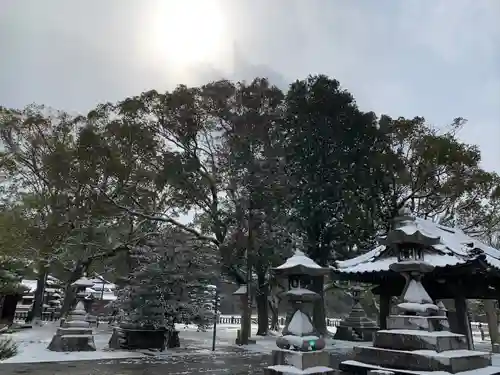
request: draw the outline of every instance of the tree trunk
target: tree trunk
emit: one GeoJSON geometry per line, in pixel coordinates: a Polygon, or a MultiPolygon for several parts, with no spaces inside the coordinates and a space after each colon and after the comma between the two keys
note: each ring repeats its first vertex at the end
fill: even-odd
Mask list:
{"type": "Polygon", "coordinates": [[[492,348],[494,344],[499,342],[498,323],[497,315],[495,307],[495,301],[489,299],[487,300],[483,300],[485,314],[487,319],[489,333],[491,341],[492,348]]]}
{"type": "Polygon", "coordinates": [[[313,277],[312,287],[311,289],[321,297],[315,301],[313,307],[313,314],[312,318],[313,324],[318,333],[325,336],[329,334],[328,333],[326,322],[326,319],[324,297],[324,276],[319,277],[313,277]]]}
{"type": "Polygon", "coordinates": [[[256,292],[256,300],[258,319],[258,326],[257,335],[264,336],[268,335],[269,325],[269,317],[268,304],[269,290],[265,276],[262,272],[259,272],[257,276],[258,280],[258,288],[256,292]]]}
{"type": "Polygon", "coordinates": [[[279,313],[278,304],[274,304],[272,301],[268,301],[269,305],[269,308],[271,312],[271,319],[270,330],[277,332],[281,331],[280,330],[279,319],[279,313]]]}
{"type": "Polygon", "coordinates": [[[32,314],[32,321],[37,322],[41,321],[43,308],[45,286],[48,273],[48,270],[45,264],[39,264],[36,292],[35,290],[34,298],[32,314]]]}
{"type": "Polygon", "coordinates": [[[251,261],[253,255],[254,247],[253,229],[254,224],[253,219],[253,213],[252,209],[253,203],[251,199],[249,200],[248,215],[248,234],[247,238],[246,261],[246,274],[247,296],[247,300],[243,307],[242,322],[242,328],[240,342],[243,345],[247,345],[251,336],[251,327],[252,305],[252,284],[253,286],[252,273],[253,268],[251,261]]]}

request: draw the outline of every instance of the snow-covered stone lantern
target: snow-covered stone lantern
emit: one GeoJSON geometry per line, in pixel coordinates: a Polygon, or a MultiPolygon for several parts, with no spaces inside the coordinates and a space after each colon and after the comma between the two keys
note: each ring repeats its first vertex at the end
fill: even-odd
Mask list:
{"type": "Polygon", "coordinates": [[[425,274],[433,271],[435,267],[426,261],[426,255],[430,249],[442,243],[440,236],[424,225],[420,224],[405,207],[395,220],[394,228],[380,242],[398,255],[398,261],[390,265],[390,270],[401,274],[407,280],[397,308],[398,313],[387,317],[387,329],[376,331],[372,346],[359,346],[354,348],[354,357],[352,361],[343,361],[338,368],[346,373],[366,373],[374,367],[395,373],[412,372],[435,372],[458,373],[480,369],[481,374],[498,374],[497,368],[491,367],[491,354],[469,350],[465,335],[448,332],[447,317],[440,312],[439,306],[435,304],[422,284],[422,279],[425,274]]]}
{"type": "Polygon", "coordinates": [[[75,307],[70,313],[67,319],[61,323],[61,327],[57,329],[57,331],[48,347],[49,350],[61,352],[78,351],[95,351],[96,349],[92,330],[89,323],[86,318],[86,314],[84,306],[85,291],[87,287],[91,287],[95,284],[84,276],[71,285],[76,288],[77,303],[75,307]]]}
{"type": "Polygon", "coordinates": [[[284,294],[288,299],[292,308],[292,312],[288,317],[282,332],[282,336],[277,339],[276,343],[279,349],[273,351],[273,365],[264,370],[266,374],[298,373],[317,374],[332,374],[334,370],[329,367],[329,354],[323,351],[325,345],[325,341],[314,327],[308,311],[311,307],[311,302],[320,297],[317,293],[309,289],[314,277],[323,277],[328,273],[328,269],[320,266],[299,250],[283,264],[273,269],[276,277],[286,277],[288,281],[288,290],[284,294]]]}
{"type": "Polygon", "coordinates": [[[85,275],[80,278],[71,284],[76,290],[76,294],[77,298],[82,299],[84,299],[86,295],[86,290],[87,288],[91,288],[93,287],[95,283],[90,279],[85,276],[87,275],[85,275]]]}
{"type": "Polygon", "coordinates": [[[350,313],[345,319],[341,320],[337,328],[334,338],[335,339],[347,341],[371,341],[373,338],[373,334],[378,330],[378,326],[373,320],[369,319],[360,302],[362,293],[364,289],[359,285],[353,285],[350,289],[350,294],[353,300],[353,305],[350,313]]]}
{"type": "Polygon", "coordinates": [[[83,275],[83,276],[71,284],[74,289],[75,287],[77,302],[82,302],[87,311],[91,312],[92,299],[87,298],[88,293],[86,292],[87,288],[91,288],[96,284],[92,280],[83,275]]]}

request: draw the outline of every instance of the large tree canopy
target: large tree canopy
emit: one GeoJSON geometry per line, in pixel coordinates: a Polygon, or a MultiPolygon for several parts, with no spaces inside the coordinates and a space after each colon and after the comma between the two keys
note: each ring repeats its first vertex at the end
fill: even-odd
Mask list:
{"type": "MultiPolygon", "coordinates": [[[[99,105],[85,115],[77,116],[36,106],[20,110],[0,109],[0,139],[4,147],[0,157],[0,167],[7,179],[2,184],[2,214],[0,218],[0,256],[15,255],[34,260],[41,286],[47,272],[59,272],[68,284],[67,295],[71,295],[70,283],[94,266],[117,275],[131,272],[130,250],[140,247],[149,249],[148,259],[157,259],[158,252],[168,246],[147,246],[147,240],[162,235],[173,227],[202,243],[206,251],[216,251],[220,257],[220,269],[238,283],[249,283],[256,296],[259,319],[259,333],[267,333],[267,301],[275,301],[270,294],[277,289],[269,271],[295,249],[302,249],[321,265],[332,265],[337,260],[351,257],[373,245],[378,235],[387,230],[395,213],[404,205],[410,205],[417,215],[452,223],[494,245],[498,238],[500,219],[500,181],[498,176],[480,168],[481,155],[477,147],[463,143],[456,134],[466,123],[459,117],[444,131],[434,128],[422,118],[379,117],[358,107],[353,96],[334,79],[320,75],[295,82],[284,92],[265,79],[237,83],[223,80],[196,87],[179,86],[168,92],[148,91],[116,102],[99,105]]],[[[325,325],[321,302],[315,311],[315,324],[325,325]]],[[[318,278],[313,287],[323,294],[323,284],[318,278]]],[[[42,296],[38,294],[35,305],[40,313],[42,296]]],[[[141,273],[160,271],[145,267],[141,273]]],[[[190,241],[185,252],[196,248],[190,241]]],[[[251,311],[247,309],[244,315],[248,321],[251,311]]]]}

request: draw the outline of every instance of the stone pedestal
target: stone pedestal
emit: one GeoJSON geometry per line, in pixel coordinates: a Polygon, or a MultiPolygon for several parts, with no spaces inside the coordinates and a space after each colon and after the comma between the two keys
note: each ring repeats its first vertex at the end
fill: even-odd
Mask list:
{"type": "Polygon", "coordinates": [[[49,345],[48,349],[52,351],[62,352],[85,351],[95,351],[96,349],[92,330],[88,322],[85,321],[85,311],[83,307],[83,303],[79,302],[66,321],[58,328],[49,345]]]}
{"type": "Polygon", "coordinates": [[[267,374],[285,374],[289,373],[300,374],[324,374],[329,375],[334,374],[334,370],[329,367],[330,361],[329,354],[323,351],[311,352],[300,352],[280,349],[282,350],[273,350],[272,355],[272,362],[274,365],[267,368],[264,373],[267,374]]]}

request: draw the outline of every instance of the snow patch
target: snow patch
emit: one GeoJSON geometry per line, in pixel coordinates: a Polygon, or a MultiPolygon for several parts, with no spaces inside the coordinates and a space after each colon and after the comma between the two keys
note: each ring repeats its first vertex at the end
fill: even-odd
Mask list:
{"type": "MultiPolygon", "coordinates": [[[[466,371],[454,374],[455,375],[493,375],[499,372],[500,368],[496,366],[491,366],[480,369],[466,371]]],[[[358,361],[348,360],[341,363],[348,365],[357,366],[372,369],[378,370],[391,371],[391,369],[389,368],[366,364],[358,361]]],[[[452,375],[448,372],[444,371],[422,371],[400,370],[396,370],[399,372],[403,372],[408,374],[417,375],[452,375]]]]}
{"type": "Polygon", "coordinates": [[[50,323],[42,326],[24,330],[10,334],[5,334],[1,337],[9,337],[18,345],[19,353],[13,357],[0,361],[0,364],[5,363],[26,363],[49,362],[78,361],[87,360],[110,359],[133,358],[141,358],[145,355],[136,352],[118,351],[106,351],[107,346],[111,333],[105,331],[98,332],[94,337],[97,351],[91,352],[54,352],[47,349],[57,328],[58,324],[50,323]]]}
{"type": "Polygon", "coordinates": [[[333,371],[331,368],[322,366],[313,367],[303,370],[301,370],[295,367],[287,365],[274,365],[276,366],[272,366],[268,367],[268,368],[280,373],[287,374],[316,374],[327,373],[333,371]]]}
{"type": "Polygon", "coordinates": [[[432,304],[433,302],[429,295],[420,282],[415,281],[417,280],[412,279],[409,283],[406,291],[404,297],[404,301],[406,302],[422,304],[432,304]]]}
{"type": "Polygon", "coordinates": [[[434,332],[420,330],[398,329],[394,329],[390,330],[380,330],[377,332],[383,333],[387,333],[400,334],[417,336],[440,337],[463,337],[463,335],[454,333],[447,331],[432,331],[434,332]]]}
{"type": "Polygon", "coordinates": [[[315,330],[309,318],[306,314],[299,310],[297,310],[294,314],[288,326],[288,331],[294,335],[299,336],[303,336],[311,333],[315,330]]]}

